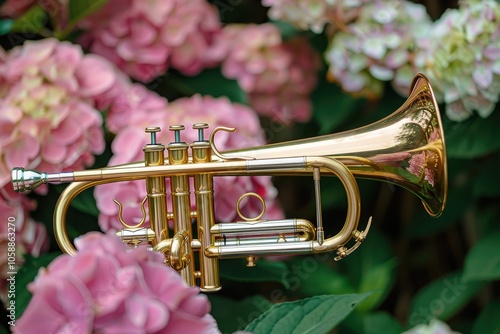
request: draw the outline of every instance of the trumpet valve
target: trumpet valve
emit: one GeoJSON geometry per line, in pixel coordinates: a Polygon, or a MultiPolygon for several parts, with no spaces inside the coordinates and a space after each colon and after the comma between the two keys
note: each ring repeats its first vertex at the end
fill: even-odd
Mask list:
{"type": "Polygon", "coordinates": [[[181,142],[180,135],[180,131],[184,130],[186,128],[182,125],[171,125],[169,128],[170,131],[174,132],[174,141],[175,143],[179,143],[181,142]]]}
{"type": "Polygon", "coordinates": [[[146,133],[150,133],[151,138],[151,142],[150,145],[156,145],[157,143],[156,137],[156,133],[161,131],[161,128],[159,127],[147,127],[145,130],[146,133]]]}
{"type": "Polygon", "coordinates": [[[204,131],[203,130],[208,128],[209,127],[208,124],[204,123],[196,123],[193,125],[193,129],[198,130],[198,141],[202,142],[205,141],[204,135],[204,131]]]}
{"type": "Polygon", "coordinates": [[[120,237],[123,242],[134,247],[142,243],[150,243],[155,237],[154,231],[150,228],[144,228],[138,227],[136,228],[125,228],[118,231],[116,235],[120,237]]]}

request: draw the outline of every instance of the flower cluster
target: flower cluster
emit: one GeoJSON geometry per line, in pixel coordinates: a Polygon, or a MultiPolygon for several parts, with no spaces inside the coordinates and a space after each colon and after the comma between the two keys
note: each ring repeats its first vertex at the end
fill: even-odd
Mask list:
{"type": "MultiPolygon", "coordinates": [[[[100,57],[95,55],[84,55],[80,47],[66,42],[59,42],[53,38],[39,41],[28,41],[22,46],[16,47],[0,57],[0,155],[0,170],[10,170],[15,167],[38,168],[48,172],[58,172],[68,168],[81,169],[93,163],[94,155],[103,152],[104,144],[101,113],[95,109],[95,99],[111,88],[116,79],[113,67],[100,57]]],[[[7,184],[10,173],[0,173],[0,186],[7,184]]]]}
{"type": "Polygon", "coordinates": [[[393,1],[378,1],[365,5],[360,9],[359,16],[355,21],[347,25],[344,30],[339,31],[334,34],[325,56],[330,66],[329,71],[329,77],[340,84],[345,91],[362,95],[375,97],[381,95],[383,88],[383,82],[395,79],[397,72],[411,61],[411,53],[415,45],[415,39],[427,32],[426,27],[430,26],[431,22],[424,6],[401,0],[393,1]]]}
{"type": "Polygon", "coordinates": [[[24,260],[23,255],[28,254],[36,257],[47,250],[48,246],[48,242],[47,233],[44,225],[35,221],[28,216],[29,211],[34,209],[36,205],[35,202],[21,195],[14,193],[10,187],[0,188],[0,222],[0,246],[3,251],[0,254],[1,281],[0,286],[0,299],[5,303],[7,285],[6,276],[8,272],[15,272],[17,267],[21,265],[24,260]],[[8,259],[12,252],[11,250],[15,250],[15,263],[11,263],[12,259],[8,259]],[[11,269],[10,265],[17,266],[11,269]]]}
{"type": "Polygon", "coordinates": [[[316,33],[320,33],[325,29],[325,25],[330,24],[336,27],[341,27],[358,17],[361,6],[369,2],[368,0],[330,0],[326,1],[310,0],[261,0],[263,5],[270,8],[267,16],[274,20],[281,20],[289,22],[301,29],[305,30],[309,29],[316,33]]]}
{"type": "Polygon", "coordinates": [[[259,25],[228,25],[218,39],[217,52],[222,59],[222,72],[225,77],[237,80],[241,88],[248,94],[250,105],[260,114],[269,116],[281,123],[288,124],[294,121],[307,121],[311,114],[311,108],[309,96],[316,84],[317,72],[320,67],[319,57],[305,39],[298,38],[283,42],[279,31],[275,25],[267,23],[259,25]]]}
{"type": "Polygon", "coordinates": [[[6,0],[8,1],[4,1],[0,7],[0,14],[4,16],[15,18],[20,16],[24,13],[34,4],[36,0],[6,0]]]}
{"type": "Polygon", "coordinates": [[[79,333],[171,333],[219,333],[215,320],[209,314],[210,304],[206,296],[199,293],[199,289],[195,287],[188,287],[178,273],[163,264],[163,256],[140,247],[128,253],[119,237],[92,232],[74,240],[78,251],[75,256],[63,255],[52,261],[46,269],[42,268],[34,282],[28,286],[33,295],[32,299],[21,317],[12,329],[14,333],[52,333],[56,332],[79,333]]]}
{"type": "Polygon", "coordinates": [[[106,129],[113,133],[117,133],[129,124],[136,118],[141,115],[145,115],[160,110],[164,110],[168,103],[167,99],[148,89],[140,83],[132,83],[121,73],[117,74],[121,79],[107,92],[99,97],[96,101],[96,107],[100,110],[107,110],[106,114],[105,123],[106,129]]]}
{"type": "Polygon", "coordinates": [[[447,324],[440,320],[436,319],[432,319],[428,324],[421,324],[409,329],[401,334],[460,334],[460,333],[452,330],[447,324]]]}
{"type": "Polygon", "coordinates": [[[145,82],[165,73],[168,68],[172,67],[187,75],[197,74],[200,70],[213,64],[206,55],[214,37],[221,29],[217,11],[204,0],[185,1],[179,0],[158,0],[154,1],[130,0],[126,4],[121,0],[111,0],[99,11],[82,21],[79,25],[85,32],[81,41],[91,52],[104,56],[133,78],[145,82]]]}
{"type": "MultiPolygon", "coordinates": [[[[212,128],[219,126],[234,127],[238,130],[233,135],[222,131],[215,136],[216,147],[221,151],[261,145],[265,143],[264,136],[257,117],[251,109],[245,106],[237,104],[231,104],[227,98],[216,98],[196,95],[190,98],[182,98],[169,103],[165,109],[152,111],[148,113],[133,114],[130,123],[118,132],[112,144],[113,155],[109,162],[110,166],[144,160],[142,148],[149,141],[149,137],[144,133],[144,129],[149,126],[158,126],[164,130],[157,134],[157,141],[166,145],[174,140],[173,134],[167,130],[170,125],[181,124],[187,125],[202,122],[207,123],[212,128]]],[[[216,218],[220,221],[232,221],[235,217],[235,205],[238,198],[246,192],[257,192],[266,202],[267,209],[265,218],[282,218],[283,214],[275,198],[277,194],[276,189],[272,186],[271,179],[265,176],[245,177],[236,177],[217,177],[214,182],[216,214],[216,218]]],[[[121,229],[123,225],[117,220],[118,208],[111,202],[114,198],[124,205],[123,216],[124,221],[131,225],[136,224],[142,217],[140,206],[143,199],[146,195],[144,182],[130,181],[97,186],[94,195],[100,212],[99,219],[99,224],[104,231],[121,229]]],[[[260,203],[255,203],[248,199],[241,202],[241,210],[244,215],[250,217],[257,216],[260,211],[260,203]]],[[[197,131],[191,129],[187,129],[181,133],[181,140],[188,143],[198,140],[197,131]]],[[[194,210],[195,201],[192,193],[191,201],[194,210]]],[[[171,186],[167,180],[167,190],[171,186]]]]}
{"type": "Polygon", "coordinates": [[[391,81],[396,90],[405,96],[416,72],[424,72],[433,84],[438,101],[446,103],[446,112],[449,118],[456,121],[467,119],[475,110],[481,117],[489,117],[500,97],[500,5],[498,1],[488,0],[459,1],[459,9],[449,9],[433,24],[426,12],[425,7],[405,0],[380,0],[369,2],[358,0],[344,2],[326,1],[263,0],[263,5],[270,7],[269,18],[286,20],[301,28],[321,32],[328,22],[333,28],[328,30],[331,39],[325,58],[330,67],[328,75],[331,80],[337,82],[346,92],[369,97],[378,97],[382,93],[384,82],[391,81]]]}
{"type": "Polygon", "coordinates": [[[456,121],[461,121],[467,118],[475,111],[482,117],[486,117],[490,115],[499,99],[500,93],[500,5],[498,1],[490,0],[486,1],[461,1],[459,9],[448,9],[434,25],[428,37],[419,40],[418,51],[415,56],[415,69],[427,74],[435,89],[438,100],[446,103],[446,113],[449,118],[456,121]]]}

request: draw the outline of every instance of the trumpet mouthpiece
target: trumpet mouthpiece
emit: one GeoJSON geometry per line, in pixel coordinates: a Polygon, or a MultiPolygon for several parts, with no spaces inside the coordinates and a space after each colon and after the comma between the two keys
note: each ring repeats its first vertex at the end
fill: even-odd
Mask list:
{"type": "Polygon", "coordinates": [[[12,170],[11,177],[11,181],[13,188],[15,192],[21,193],[35,189],[41,185],[47,183],[63,183],[70,182],[74,181],[74,173],[72,172],[52,173],[40,172],[33,170],[26,170],[21,167],[17,167],[12,170]]]}
{"type": "Polygon", "coordinates": [[[47,182],[47,173],[43,173],[31,170],[26,170],[21,167],[17,167],[12,170],[11,177],[12,184],[14,191],[20,193],[35,189],[41,185],[47,182]]]}

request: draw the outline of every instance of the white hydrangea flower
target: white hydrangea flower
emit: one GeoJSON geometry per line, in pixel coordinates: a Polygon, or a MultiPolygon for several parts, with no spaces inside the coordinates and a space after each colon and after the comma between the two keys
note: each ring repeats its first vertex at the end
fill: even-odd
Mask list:
{"type": "Polygon", "coordinates": [[[361,8],[357,20],[345,26],[343,30],[335,32],[325,55],[326,60],[329,65],[329,77],[340,84],[345,91],[352,93],[370,97],[376,97],[382,93],[384,81],[401,81],[405,84],[407,75],[412,78],[414,74],[409,75],[408,70],[412,60],[411,56],[415,46],[415,37],[423,34],[432,23],[424,6],[403,0],[377,0],[365,5],[361,8]],[[406,69],[400,73],[400,69],[406,69]]]}
{"type": "Polygon", "coordinates": [[[414,327],[402,333],[403,334],[461,334],[458,332],[454,331],[445,323],[437,319],[431,319],[429,324],[421,324],[414,327]]]}
{"type": "Polygon", "coordinates": [[[343,25],[354,19],[357,16],[361,6],[370,2],[370,0],[262,0],[263,5],[270,8],[268,12],[269,18],[273,20],[280,20],[291,23],[298,28],[304,30],[310,30],[316,33],[321,33],[327,24],[343,25]]]}
{"type": "Polygon", "coordinates": [[[418,51],[415,56],[415,71],[420,71],[426,74],[432,82],[438,101],[446,104],[446,113],[449,118],[456,121],[462,121],[471,116],[475,110],[483,119],[490,115],[499,99],[500,93],[500,3],[493,0],[487,0],[481,1],[461,1],[458,9],[448,9],[433,26],[428,38],[417,39],[418,51]]]}

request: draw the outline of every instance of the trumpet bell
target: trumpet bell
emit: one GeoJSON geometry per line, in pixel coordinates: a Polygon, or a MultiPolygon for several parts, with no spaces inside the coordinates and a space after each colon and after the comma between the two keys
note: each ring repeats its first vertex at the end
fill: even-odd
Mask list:
{"type": "Polygon", "coordinates": [[[372,124],[348,131],[316,137],[273,144],[247,149],[224,152],[224,159],[236,158],[242,156],[255,159],[275,158],[297,156],[324,156],[341,161],[355,177],[383,181],[403,187],[417,196],[422,202],[427,212],[434,217],[440,216],[445,208],[447,193],[447,166],[445,141],[439,109],[428,79],[420,73],[414,78],[410,91],[410,95],[402,106],[390,115],[372,124]]]}

